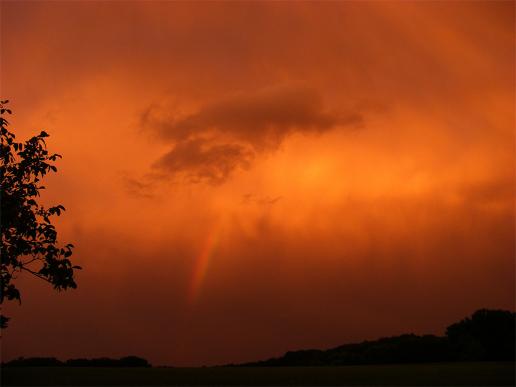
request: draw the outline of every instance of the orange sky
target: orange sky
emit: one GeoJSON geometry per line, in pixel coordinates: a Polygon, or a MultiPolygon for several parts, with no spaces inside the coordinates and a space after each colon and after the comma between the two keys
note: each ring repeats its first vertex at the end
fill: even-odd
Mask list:
{"type": "Polygon", "coordinates": [[[280,355],[287,350],[328,346],[408,332],[442,334],[447,325],[481,307],[514,309],[515,267],[514,2],[335,2],[307,3],[55,2],[1,2],[1,95],[11,100],[12,124],[21,139],[43,128],[50,133],[50,150],[63,154],[58,173],[47,178],[44,202],[63,204],[68,210],[58,221],[61,241],[75,243],[75,261],[85,268],[78,276],[79,289],[58,295],[37,279],[19,277],[23,304],[6,307],[12,321],[2,340],[2,357],[31,356],[79,357],[141,355],[156,364],[193,365],[248,361],[280,355]]]}

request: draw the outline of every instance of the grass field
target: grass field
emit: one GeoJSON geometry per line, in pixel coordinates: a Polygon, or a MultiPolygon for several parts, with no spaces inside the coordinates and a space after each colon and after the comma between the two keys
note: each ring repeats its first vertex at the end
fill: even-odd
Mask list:
{"type": "Polygon", "coordinates": [[[206,385],[229,386],[241,385],[268,386],[306,386],[381,385],[399,386],[490,385],[515,385],[515,363],[485,363],[454,363],[395,365],[375,365],[328,367],[301,367],[251,368],[243,367],[169,368],[47,368],[2,368],[2,386],[9,386],[48,386],[52,385],[71,386],[106,386],[117,385],[140,386],[195,386],[206,385]]]}

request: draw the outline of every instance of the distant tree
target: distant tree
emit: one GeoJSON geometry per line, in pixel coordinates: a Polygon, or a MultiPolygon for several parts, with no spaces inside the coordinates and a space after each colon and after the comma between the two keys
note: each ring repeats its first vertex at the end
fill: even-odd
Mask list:
{"type": "Polygon", "coordinates": [[[2,364],[2,366],[7,367],[56,367],[65,365],[61,361],[53,357],[39,357],[27,358],[21,357],[2,364]]]}
{"type": "Polygon", "coordinates": [[[449,326],[446,331],[446,335],[458,360],[474,360],[507,361],[515,359],[515,351],[516,313],[510,311],[481,309],[477,311],[471,316],[449,326]]]}
{"type": "Polygon", "coordinates": [[[151,367],[151,365],[146,359],[136,356],[126,356],[119,359],[121,366],[126,367],[151,367]]]}
{"type": "Polygon", "coordinates": [[[510,311],[481,309],[477,311],[471,316],[449,326],[444,337],[429,335],[420,336],[411,334],[382,338],[376,340],[344,345],[326,350],[309,350],[289,351],[284,356],[256,362],[240,364],[240,366],[321,366],[325,365],[332,366],[364,364],[417,363],[460,361],[515,361],[515,349],[516,313],[510,311]]]}
{"type": "MultiPolygon", "coordinates": [[[[57,240],[57,232],[52,222],[53,215],[59,216],[65,209],[62,205],[45,208],[37,200],[43,187],[39,183],[47,173],[58,171],[53,164],[61,156],[47,152],[45,139],[49,135],[44,131],[21,144],[16,142],[14,134],[7,129],[9,123],[4,117],[12,111],[6,107],[8,100],[0,101],[0,119],[1,135],[0,158],[0,229],[1,233],[0,258],[0,278],[1,282],[0,297],[0,305],[6,300],[17,300],[21,302],[20,292],[14,283],[18,273],[25,272],[49,283],[57,290],[77,287],[74,278],[74,269],[80,269],[79,265],[74,267],[68,258],[72,255],[73,244],[69,244],[59,247],[57,240]]],[[[8,318],[0,315],[0,328],[6,328],[8,318]]]]}
{"type": "Polygon", "coordinates": [[[105,357],[89,359],[84,358],[70,359],[63,362],[53,357],[35,357],[27,358],[21,357],[2,364],[2,367],[112,367],[153,367],[146,359],[136,356],[127,356],[118,359],[105,357]]]}
{"type": "Polygon", "coordinates": [[[151,364],[145,359],[140,357],[134,356],[127,356],[118,359],[108,358],[105,357],[101,358],[86,359],[82,358],[76,359],[69,359],[63,364],[70,367],[151,367],[151,364]]]}

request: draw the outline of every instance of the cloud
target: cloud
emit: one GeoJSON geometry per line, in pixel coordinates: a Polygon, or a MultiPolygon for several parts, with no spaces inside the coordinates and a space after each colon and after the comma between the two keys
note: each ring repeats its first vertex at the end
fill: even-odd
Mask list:
{"type": "Polygon", "coordinates": [[[284,142],[287,137],[295,133],[322,133],[340,126],[359,126],[362,122],[362,114],[355,112],[343,113],[327,109],[317,91],[304,85],[292,84],[265,88],[261,90],[235,94],[215,102],[204,105],[196,113],[185,115],[177,114],[167,115],[159,110],[155,105],[150,105],[142,114],[140,118],[143,127],[157,134],[160,139],[174,144],[173,149],[159,159],[153,166],[171,175],[186,175],[191,182],[206,181],[210,183],[221,183],[227,179],[234,170],[240,167],[248,167],[257,154],[276,150],[284,142]]]}
{"type": "Polygon", "coordinates": [[[153,188],[153,184],[150,182],[137,180],[137,179],[127,176],[122,177],[126,190],[126,192],[136,197],[150,199],[154,198],[153,188]]]}
{"type": "MultiPolygon", "coordinates": [[[[320,95],[313,89],[303,86],[289,86],[272,87],[247,93],[240,93],[223,99],[214,103],[203,106],[198,112],[179,119],[170,118],[159,122],[156,127],[161,137],[171,140],[179,140],[197,135],[201,132],[214,132],[233,136],[240,140],[248,142],[255,148],[272,147],[276,146],[289,134],[296,131],[303,132],[321,132],[331,129],[340,123],[349,124],[358,124],[362,118],[357,114],[352,114],[342,117],[335,112],[328,111],[324,108],[320,95]]],[[[143,118],[148,122],[153,110],[145,112],[143,118]]]]}
{"type": "Polygon", "coordinates": [[[251,203],[259,205],[273,205],[275,204],[283,198],[282,196],[271,197],[267,195],[268,196],[261,196],[250,193],[249,193],[242,195],[242,199],[241,203],[244,204],[251,204],[251,203]]]}
{"type": "Polygon", "coordinates": [[[242,145],[228,143],[220,144],[212,144],[208,141],[203,139],[189,139],[177,143],[174,148],[159,159],[154,166],[169,174],[174,175],[181,171],[187,181],[196,183],[203,181],[213,184],[219,184],[226,180],[233,171],[238,168],[248,168],[253,157],[253,153],[242,145]]]}
{"type": "Polygon", "coordinates": [[[510,178],[499,177],[473,183],[465,184],[459,192],[464,199],[469,201],[478,205],[488,205],[496,203],[505,204],[509,204],[512,208],[513,201],[516,191],[514,180],[510,178]]]}

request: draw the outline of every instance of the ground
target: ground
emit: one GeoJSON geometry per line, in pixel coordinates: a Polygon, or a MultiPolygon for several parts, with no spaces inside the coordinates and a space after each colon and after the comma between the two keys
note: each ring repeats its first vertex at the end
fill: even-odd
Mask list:
{"type": "Polygon", "coordinates": [[[59,385],[74,386],[114,385],[143,386],[197,386],[202,385],[233,386],[237,385],[272,386],[311,386],[378,385],[403,386],[486,385],[515,385],[515,363],[486,362],[482,363],[452,363],[397,365],[372,365],[329,367],[262,367],[258,368],[242,367],[169,368],[70,368],[66,367],[56,368],[2,368],[2,386],[36,385],[41,386],[59,385]]]}

